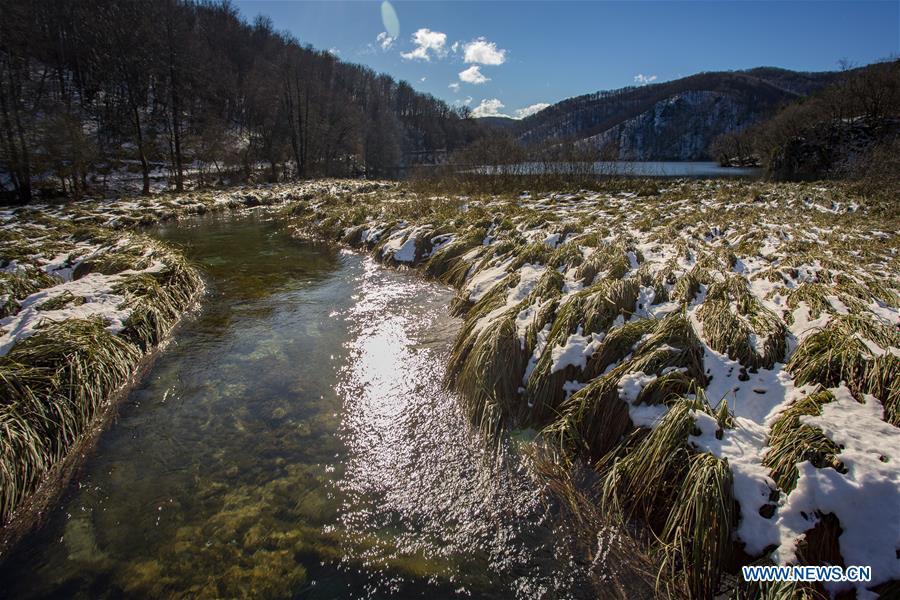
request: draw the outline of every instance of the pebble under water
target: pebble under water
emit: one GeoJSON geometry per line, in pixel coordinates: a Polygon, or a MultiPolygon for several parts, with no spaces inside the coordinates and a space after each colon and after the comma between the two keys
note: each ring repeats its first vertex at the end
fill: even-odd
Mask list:
{"type": "Polygon", "coordinates": [[[159,229],[156,236],[181,246],[206,272],[210,290],[199,313],[182,324],[147,374],[119,407],[118,415],[42,527],[25,539],[0,566],[0,598],[62,597],[447,598],[572,597],[581,586],[578,570],[558,547],[561,542],[538,485],[510,440],[494,446],[475,432],[464,416],[458,397],[443,388],[445,366],[459,322],[447,315],[453,291],[409,273],[386,268],[359,254],[291,239],[263,210],[236,217],[206,217],[159,229]]]}

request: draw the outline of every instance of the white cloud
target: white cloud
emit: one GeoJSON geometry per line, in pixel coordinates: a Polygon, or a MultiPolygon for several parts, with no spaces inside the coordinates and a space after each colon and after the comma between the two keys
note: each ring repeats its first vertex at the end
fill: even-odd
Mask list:
{"type": "Polygon", "coordinates": [[[421,28],[414,33],[411,40],[416,46],[411,52],[401,53],[401,57],[408,60],[418,59],[430,61],[432,55],[439,58],[447,55],[446,43],[447,37],[445,33],[435,31],[425,28],[421,28]]]}
{"type": "Polygon", "coordinates": [[[508,117],[508,115],[501,113],[500,110],[506,106],[498,99],[494,98],[495,99],[482,99],[479,105],[474,108],[471,115],[476,118],[485,117],[491,117],[495,116],[500,117],[508,117]]]}
{"type": "Polygon", "coordinates": [[[514,114],[516,119],[522,119],[532,115],[550,106],[550,103],[536,103],[532,105],[522,108],[515,110],[514,114]]]}
{"type": "Polygon", "coordinates": [[[330,54],[336,57],[340,55],[341,51],[337,48],[335,47],[331,47],[326,51],[330,54]]]}
{"type": "Polygon", "coordinates": [[[480,68],[478,65],[474,65],[459,73],[459,78],[461,81],[475,85],[482,84],[491,80],[480,72],[480,68]]]}
{"type": "Polygon", "coordinates": [[[471,104],[473,100],[473,98],[472,96],[468,96],[463,100],[463,104],[467,106],[471,104]]]}
{"type": "Polygon", "coordinates": [[[486,65],[499,65],[504,63],[506,59],[506,50],[502,49],[498,49],[495,43],[488,41],[482,37],[464,45],[464,61],[467,63],[476,63],[486,65]]]}
{"type": "Polygon", "coordinates": [[[448,89],[449,87],[454,93],[458,93],[460,89],[460,83],[458,82],[453,82],[448,85],[448,89]]]}
{"type": "Polygon", "coordinates": [[[427,76],[424,76],[420,78],[420,82],[425,82],[427,78],[425,77],[427,76]]]}
{"type": "Polygon", "coordinates": [[[637,74],[639,75],[634,76],[634,82],[640,85],[646,85],[653,82],[657,79],[657,75],[652,75],[646,76],[642,74],[637,74]]]}
{"type": "MultiPolygon", "coordinates": [[[[472,116],[476,118],[483,117],[504,117],[519,120],[534,114],[550,106],[548,103],[538,103],[522,108],[514,110],[512,115],[501,112],[505,105],[497,98],[491,99],[482,99],[479,105],[472,110],[472,116]]],[[[468,97],[465,102],[466,106],[470,103],[472,98],[468,97]]]]}
{"type": "Polygon", "coordinates": [[[394,43],[396,38],[392,37],[386,32],[380,32],[376,38],[376,42],[380,45],[381,49],[385,51],[389,49],[394,43]]]}

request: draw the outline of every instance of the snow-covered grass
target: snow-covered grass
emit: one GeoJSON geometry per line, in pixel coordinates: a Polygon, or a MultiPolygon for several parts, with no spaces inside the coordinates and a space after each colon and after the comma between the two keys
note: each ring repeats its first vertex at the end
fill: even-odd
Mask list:
{"type": "Polygon", "coordinates": [[[0,399],[0,523],[5,524],[91,425],[92,420],[129,379],[144,354],[152,349],[196,299],[204,286],[196,270],[176,251],[137,233],[112,231],[50,216],[46,210],[22,209],[0,211],[0,399]]]}
{"type": "MultiPolygon", "coordinates": [[[[465,318],[451,358],[450,384],[463,392],[471,415],[490,429],[531,426],[570,457],[596,460],[606,509],[643,522],[654,531],[664,570],[662,580],[704,598],[721,589],[725,574],[746,561],[818,562],[828,554],[808,547],[823,538],[812,530],[838,526],[839,561],[874,566],[872,583],[855,585],[857,597],[869,597],[900,579],[900,527],[884,527],[875,536],[867,527],[896,509],[900,472],[894,449],[900,418],[899,215],[839,185],[775,184],[735,181],[682,181],[624,190],[472,197],[426,196],[401,187],[335,195],[294,209],[295,228],[371,250],[388,263],[415,268],[460,290],[451,308],[465,318]]],[[[831,593],[854,585],[828,584],[831,593]]],[[[814,590],[805,584],[792,589],[798,594],[814,590]]]]}

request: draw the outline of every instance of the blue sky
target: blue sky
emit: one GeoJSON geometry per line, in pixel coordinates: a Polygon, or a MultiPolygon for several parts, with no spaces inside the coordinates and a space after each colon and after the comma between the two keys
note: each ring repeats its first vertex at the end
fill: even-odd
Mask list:
{"type": "Polygon", "coordinates": [[[269,0],[238,0],[233,3],[248,21],[260,13],[269,16],[278,30],[289,31],[303,43],[334,52],[341,59],[362,64],[407,81],[415,88],[456,104],[467,104],[479,114],[522,116],[542,105],[585,93],[643,83],[665,81],[703,71],[773,66],[811,71],[836,69],[842,58],[859,65],[900,54],[900,0],[853,1],[739,0],[700,1],[686,0],[650,0],[558,2],[542,1],[428,1],[391,3],[397,23],[383,20],[383,2],[376,0],[337,1],[269,0]]]}

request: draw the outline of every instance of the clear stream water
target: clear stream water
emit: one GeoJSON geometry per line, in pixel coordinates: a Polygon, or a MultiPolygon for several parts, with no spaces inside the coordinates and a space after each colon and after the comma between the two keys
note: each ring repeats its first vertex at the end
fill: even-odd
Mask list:
{"type": "Polygon", "coordinates": [[[121,405],[117,417],[44,525],[25,540],[0,565],[0,598],[61,597],[451,598],[572,597],[581,589],[577,566],[557,559],[559,539],[537,485],[509,442],[491,450],[467,423],[456,397],[441,386],[449,349],[459,322],[446,314],[452,291],[404,272],[383,268],[362,255],[291,239],[261,211],[235,217],[209,217],[158,229],[156,235],[180,246],[206,270],[210,290],[201,310],[182,325],[149,372],[121,405]]]}

